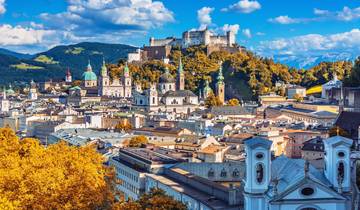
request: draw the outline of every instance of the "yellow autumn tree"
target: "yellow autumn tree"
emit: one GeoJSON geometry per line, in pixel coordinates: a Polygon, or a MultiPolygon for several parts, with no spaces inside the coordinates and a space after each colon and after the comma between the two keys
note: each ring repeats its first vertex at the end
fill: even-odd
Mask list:
{"type": "Polygon", "coordinates": [[[141,136],[136,136],[131,138],[129,142],[129,147],[139,147],[143,145],[143,144],[147,144],[148,142],[148,138],[146,136],[140,135],[141,136]]]}
{"type": "Polygon", "coordinates": [[[132,124],[126,120],[121,120],[123,121],[119,121],[119,122],[115,127],[115,129],[117,132],[128,131],[132,129],[132,124]]]}
{"type": "Polygon", "coordinates": [[[93,147],[72,147],[63,142],[46,147],[40,145],[37,140],[28,138],[20,140],[10,128],[0,128],[0,209],[35,209],[39,210],[56,209],[76,209],[80,210],[84,209],[107,209],[112,205],[113,197],[113,172],[104,166],[102,157],[93,147]]]}
{"type": "Polygon", "coordinates": [[[239,100],[235,98],[233,98],[229,100],[228,103],[229,106],[239,106],[240,104],[239,100]]]}

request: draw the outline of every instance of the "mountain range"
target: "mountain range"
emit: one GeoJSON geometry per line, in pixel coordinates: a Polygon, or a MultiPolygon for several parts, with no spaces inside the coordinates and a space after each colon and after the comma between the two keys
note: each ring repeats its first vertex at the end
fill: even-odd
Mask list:
{"type": "Polygon", "coordinates": [[[274,56],[274,60],[276,61],[298,69],[308,69],[320,63],[321,62],[326,61],[333,62],[342,60],[343,61],[353,61],[356,59],[357,55],[348,52],[338,53],[334,53],[336,52],[332,53],[327,53],[320,55],[282,55],[274,56]]]}
{"type": "Polygon", "coordinates": [[[47,51],[31,55],[27,54],[23,54],[0,48],[0,84],[6,84],[15,81],[24,81],[28,82],[33,79],[37,82],[52,79],[63,79],[66,71],[69,67],[74,78],[79,79],[86,68],[89,62],[90,62],[95,72],[98,73],[104,59],[106,63],[116,63],[121,59],[125,59],[128,53],[136,51],[136,47],[122,44],[109,44],[90,42],[84,42],[78,44],[57,46],[47,51]]]}

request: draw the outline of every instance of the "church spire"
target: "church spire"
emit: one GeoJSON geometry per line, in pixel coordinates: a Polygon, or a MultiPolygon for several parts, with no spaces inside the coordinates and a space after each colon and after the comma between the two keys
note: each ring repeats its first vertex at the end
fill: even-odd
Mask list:
{"type": "Polygon", "coordinates": [[[124,69],[124,75],[125,77],[129,77],[130,75],[129,66],[128,68],[128,64],[126,61],[124,69]]]}
{"type": "Polygon", "coordinates": [[[102,77],[107,76],[107,69],[104,57],[103,59],[103,63],[101,69],[101,76],[104,76],[102,77]]]}
{"type": "Polygon", "coordinates": [[[219,98],[222,103],[226,102],[225,101],[225,87],[224,78],[222,70],[222,63],[220,63],[219,71],[218,73],[216,87],[216,94],[218,98],[219,98]]]}
{"type": "Polygon", "coordinates": [[[87,71],[92,71],[92,67],[90,62],[90,58],[88,61],[87,71]]]}
{"type": "Polygon", "coordinates": [[[178,69],[177,78],[177,89],[180,90],[184,90],[185,86],[185,81],[183,67],[181,56],[180,56],[178,69]]]}
{"type": "Polygon", "coordinates": [[[220,83],[224,81],[223,71],[221,70],[223,70],[222,67],[222,63],[220,63],[220,66],[217,79],[217,82],[220,83]]]}

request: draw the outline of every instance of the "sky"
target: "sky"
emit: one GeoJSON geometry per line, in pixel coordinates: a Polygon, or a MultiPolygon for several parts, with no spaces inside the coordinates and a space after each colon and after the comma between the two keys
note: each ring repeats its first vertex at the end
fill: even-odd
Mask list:
{"type": "Polygon", "coordinates": [[[170,36],[180,37],[183,31],[208,27],[214,33],[222,34],[227,31],[232,30],[237,34],[237,42],[258,54],[266,56],[283,55],[291,55],[298,56],[348,52],[360,54],[360,0],[0,0],[0,47],[24,53],[37,53],[62,44],[72,44],[85,41],[93,41],[109,43],[120,43],[141,46],[148,43],[150,37],[162,38],[170,36]]]}

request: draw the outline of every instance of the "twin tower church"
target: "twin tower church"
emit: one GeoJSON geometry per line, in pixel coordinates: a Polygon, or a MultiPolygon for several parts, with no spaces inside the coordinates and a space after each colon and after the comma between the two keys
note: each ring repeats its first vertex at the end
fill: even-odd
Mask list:
{"type": "MultiPolygon", "coordinates": [[[[171,111],[187,113],[195,110],[199,104],[199,97],[190,90],[185,90],[185,76],[182,61],[180,58],[176,78],[172,76],[167,68],[166,68],[164,73],[161,75],[157,84],[151,84],[149,89],[143,90],[140,84],[133,84],[132,79],[128,65],[126,64],[124,68],[123,73],[119,78],[110,78],[108,70],[104,61],[101,69],[99,79],[93,71],[91,64],[89,63],[86,70],[82,76],[82,86],[76,88],[80,91],[81,90],[83,96],[92,95],[121,98],[132,99],[133,104],[136,106],[142,106],[150,110],[171,111]]],[[[225,87],[224,78],[221,64],[218,73],[215,93],[224,104],[225,101],[225,87]]],[[[201,99],[207,98],[212,92],[212,91],[207,80],[204,87],[200,93],[201,99]]]]}

